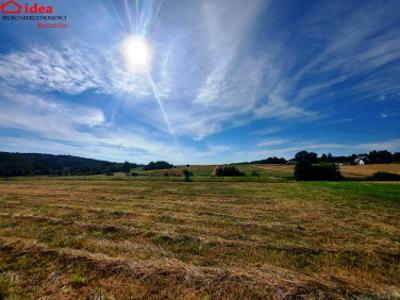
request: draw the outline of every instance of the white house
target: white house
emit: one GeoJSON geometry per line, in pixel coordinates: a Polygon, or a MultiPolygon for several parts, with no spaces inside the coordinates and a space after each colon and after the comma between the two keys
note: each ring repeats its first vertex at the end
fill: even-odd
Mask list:
{"type": "Polygon", "coordinates": [[[368,158],[364,156],[360,156],[354,159],[354,163],[357,165],[362,165],[366,164],[370,162],[368,158]]]}

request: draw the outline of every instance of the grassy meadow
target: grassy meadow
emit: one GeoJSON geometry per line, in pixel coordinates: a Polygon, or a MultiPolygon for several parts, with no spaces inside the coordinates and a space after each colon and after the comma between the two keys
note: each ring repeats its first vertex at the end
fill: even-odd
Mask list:
{"type": "Polygon", "coordinates": [[[367,176],[371,176],[373,173],[382,171],[387,172],[398,174],[400,174],[400,164],[368,164],[366,165],[349,165],[341,166],[341,172],[346,176],[350,178],[362,178],[367,176]]]}
{"type": "MultiPolygon", "coordinates": [[[[388,172],[398,174],[400,174],[400,164],[395,164],[378,164],[356,165],[344,165],[340,166],[340,170],[343,175],[347,178],[354,179],[363,179],[374,174],[376,172],[388,172]]],[[[289,174],[292,174],[294,170],[294,165],[256,165],[256,167],[264,169],[271,172],[272,171],[285,172],[289,174]]]]}
{"type": "MultiPolygon", "coordinates": [[[[230,182],[234,181],[241,182],[245,181],[268,182],[285,182],[293,179],[293,166],[273,165],[263,165],[265,166],[257,165],[240,164],[235,166],[243,172],[245,173],[246,177],[216,177],[211,175],[216,165],[198,165],[180,166],[170,169],[140,171],[137,171],[137,174],[149,178],[154,177],[158,180],[162,179],[162,177],[167,180],[177,180],[182,181],[181,177],[183,173],[183,170],[187,169],[193,173],[195,181],[213,181],[217,182],[222,181],[226,181],[230,182]]],[[[138,180],[143,179],[139,175],[138,180]]]]}
{"type": "Polygon", "coordinates": [[[238,178],[215,178],[210,176],[213,166],[189,166],[194,173],[193,182],[185,182],[180,175],[184,167],[168,170],[139,172],[139,176],[28,177],[0,180],[0,299],[268,299],[398,299],[400,295],[400,184],[362,181],[326,182],[293,182],[290,170],[244,165],[239,167],[249,176],[238,178]]]}

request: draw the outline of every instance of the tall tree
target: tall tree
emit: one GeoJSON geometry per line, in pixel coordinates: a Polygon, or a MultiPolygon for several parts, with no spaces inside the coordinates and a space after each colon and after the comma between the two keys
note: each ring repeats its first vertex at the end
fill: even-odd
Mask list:
{"type": "Polygon", "coordinates": [[[295,155],[295,158],[296,162],[301,162],[308,163],[312,164],[317,162],[317,154],[313,152],[301,151],[295,155]]]}

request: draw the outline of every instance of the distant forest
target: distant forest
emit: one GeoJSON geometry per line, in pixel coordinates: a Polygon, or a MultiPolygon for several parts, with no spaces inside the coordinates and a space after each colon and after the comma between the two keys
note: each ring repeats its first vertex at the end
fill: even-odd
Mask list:
{"type": "Polygon", "coordinates": [[[323,162],[330,163],[334,163],[353,164],[356,158],[360,157],[364,157],[368,159],[368,163],[375,164],[383,164],[387,163],[400,162],[400,152],[392,153],[386,150],[381,150],[379,151],[371,151],[368,153],[353,154],[348,156],[334,156],[330,153],[326,154],[322,154],[319,158],[316,153],[304,151],[298,152],[293,160],[295,161],[299,161],[303,160],[304,155],[309,157],[314,157],[313,163],[323,162]]]}
{"type": "Polygon", "coordinates": [[[137,167],[137,165],[126,162],[122,163],[109,162],[100,160],[83,158],[74,156],[66,155],[36,154],[38,153],[16,153],[0,152],[0,176],[6,177],[32,175],[84,175],[119,172],[124,172],[133,168],[137,167]]]}
{"type": "Polygon", "coordinates": [[[248,162],[244,162],[241,164],[283,164],[289,162],[293,162],[303,161],[306,156],[307,160],[313,163],[318,163],[323,162],[330,163],[334,163],[353,164],[355,159],[358,157],[366,157],[369,163],[374,164],[391,163],[396,162],[400,162],[400,152],[392,153],[386,150],[381,150],[379,151],[371,151],[368,153],[353,154],[348,156],[335,156],[330,153],[319,156],[313,152],[301,151],[296,154],[294,158],[288,161],[284,158],[270,157],[266,159],[248,162]]]}
{"type": "MultiPolygon", "coordinates": [[[[127,162],[121,163],[111,162],[66,155],[58,155],[31,153],[18,153],[0,152],[0,177],[6,177],[32,175],[58,175],[62,176],[69,175],[77,175],[108,174],[118,172],[123,172],[129,175],[133,168],[143,167],[143,170],[150,170],[170,168],[175,167],[164,161],[151,162],[145,166],[127,162]]],[[[297,153],[294,158],[288,161],[284,158],[270,157],[265,159],[249,162],[244,162],[240,164],[279,164],[303,162],[306,161],[313,164],[324,162],[327,163],[334,163],[353,164],[356,157],[366,157],[369,163],[375,164],[386,163],[400,163],[400,152],[392,153],[386,150],[380,151],[371,151],[368,153],[354,154],[347,156],[334,156],[330,153],[319,156],[313,152],[302,151],[297,153]]]]}

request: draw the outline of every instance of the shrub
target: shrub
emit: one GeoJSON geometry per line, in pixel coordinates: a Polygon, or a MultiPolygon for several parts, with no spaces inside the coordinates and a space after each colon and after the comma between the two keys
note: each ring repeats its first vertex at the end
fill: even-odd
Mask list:
{"type": "Polygon", "coordinates": [[[225,177],[232,176],[244,176],[245,174],[233,166],[229,166],[225,165],[226,166],[217,166],[214,170],[212,174],[212,175],[217,176],[227,176],[225,177]]]}
{"type": "Polygon", "coordinates": [[[184,169],[183,171],[183,175],[185,179],[185,181],[189,182],[192,181],[193,174],[194,173],[188,170],[189,169],[184,169]]]}
{"type": "Polygon", "coordinates": [[[125,161],[122,166],[122,169],[124,173],[128,176],[132,169],[133,167],[134,169],[135,165],[130,163],[126,161],[125,161]]]}
{"type": "Polygon", "coordinates": [[[261,175],[256,171],[252,171],[250,175],[251,176],[258,177],[261,175]]]}
{"type": "Polygon", "coordinates": [[[147,165],[143,167],[143,170],[150,170],[163,169],[167,169],[175,167],[167,162],[163,161],[158,161],[156,162],[151,162],[147,165]]]}
{"type": "Polygon", "coordinates": [[[269,157],[266,159],[264,159],[250,162],[253,164],[285,164],[287,162],[285,158],[269,157]]]}
{"type": "Polygon", "coordinates": [[[295,169],[294,175],[296,180],[340,180],[342,176],[337,165],[333,164],[322,163],[318,165],[313,165],[309,163],[303,161],[297,163],[295,169]]]}
{"type": "Polygon", "coordinates": [[[112,210],[111,215],[118,217],[121,217],[126,215],[127,213],[128,212],[117,210],[113,211],[112,210]]]}
{"type": "Polygon", "coordinates": [[[313,152],[301,151],[296,154],[295,157],[296,162],[300,163],[306,163],[310,164],[318,162],[317,161],[317,154],[313,152]]]}
{"type": "Polygon", "coordinates": [[[81,276],[77,274],[74,274],[71,278],[71,284],[75,287],[79,287],[83,285],[85,285],[86,281],[86,278],[81,276]]]}
{"type": "Polygon", "coordinates": [[[380,171],[375,173],[367,179],[381,181],[400,181],[400,175],[395,173],[384,172],[380,171]]]}

